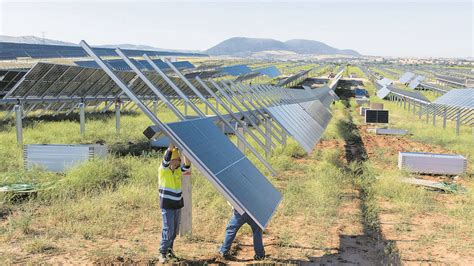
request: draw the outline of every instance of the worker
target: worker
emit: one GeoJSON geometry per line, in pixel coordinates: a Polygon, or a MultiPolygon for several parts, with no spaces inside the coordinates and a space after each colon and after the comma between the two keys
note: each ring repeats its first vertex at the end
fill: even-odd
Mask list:
{"type": "Polygon", "coordinates": [[[190,162],[184,155],[183,158],[184,164],[181,164],[181,157],[178,149],[171,143],[165,153],[159,169],[159,191],[160,205],[162,212],[162,237],[159,250],[159,262],[164,263],[173,260],[178,260],[173,251],[173,244],[178,232],[180,217],[180,210],[184,205],[182,194],[182,173],[190,170],[190,162]]]}
{"type": "Polygon", "coordinates": [[[230,255],[230,249],[238,231],[244,224],[248,224],[251,228],[253,233],[253,244],[255,253],[254,260],[260,261],[265,259],[265,252],[262,237],[263,231],[247,213],[241,215],[233,208],[233,214],[230,220],[227,225],[226,229],[225,238],[223,243],[219,250],[218,258],[226,260],[231,260],[232,258],[230,255]]]}

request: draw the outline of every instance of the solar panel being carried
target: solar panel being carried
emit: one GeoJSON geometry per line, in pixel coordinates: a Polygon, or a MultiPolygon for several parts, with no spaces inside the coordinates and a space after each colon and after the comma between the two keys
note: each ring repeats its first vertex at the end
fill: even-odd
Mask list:
{"type": "Polygon", "coordinates": [[[245,156],[213,123],[211,119],[205,118],[197,119],[167,124],[170,128],[196,156],[200,161],[204,165],[209,169],[212,174],[212,181],[224,194],[233,199],[239,206],[243,210],[250,215],[253,219],[262,229],[265,228],[280,202],[282,197],[279,191],[274,188],[273,186],[245,156]]]}

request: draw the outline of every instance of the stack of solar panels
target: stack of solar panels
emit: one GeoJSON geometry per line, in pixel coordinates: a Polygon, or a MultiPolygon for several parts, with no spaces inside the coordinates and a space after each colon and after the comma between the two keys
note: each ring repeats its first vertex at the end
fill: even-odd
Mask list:
{"type": "Polygon", "coordinates": [[[461,174],[465,172],[467,167],[467,159],[461,155],[443,154],[424,153],[412,152],[399,152],[398,163],[398,168],[407,170],[411,172],[419,173],[434,174],[457,175],[461,174]]]}
{"type": "Polygon", "coordinates": [[[53,172],[63,172],[68,169],[81,163],[96,158],[105,158],[107,155],[107,147],[104,145],[69,145],[47,144],[41,145],[24,145],[24,157],[25,167],[29,169],[36,167],[40,167],[53,172]]]}

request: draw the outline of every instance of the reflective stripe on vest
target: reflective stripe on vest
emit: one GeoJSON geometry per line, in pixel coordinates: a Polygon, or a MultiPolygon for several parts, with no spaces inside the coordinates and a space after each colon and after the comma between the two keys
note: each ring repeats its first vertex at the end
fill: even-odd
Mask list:
{"type": "Polygon", "coordinates": [[[160,206],[163,208],[168,208],[175,209],[183,207],[182,190],[182,182],[181,180],[182,176],[182,172],[180,168],[178,168],[173,172],[167,167],[160,166],[159,171],[159,186],[160,206]]]}

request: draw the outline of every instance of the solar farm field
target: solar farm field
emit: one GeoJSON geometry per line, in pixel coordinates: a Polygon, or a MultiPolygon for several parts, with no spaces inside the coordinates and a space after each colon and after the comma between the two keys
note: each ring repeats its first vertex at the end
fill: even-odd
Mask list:
{"type": "MultiPolygon", "coordinates": [[[[101,65],[100,56],[94,66],[82,66],[69,59],[51,59],[45,63],[31,62],[22,73],[11,70],[11,62],[0,66],[10,70],[1,83],[6,92],[2,100],[0,135],[0,260],[9,263],[87,264],[158,263],[158,247],[161,237],[162,221],[158,195],[158,170],[166,146],[152,147],[146,129],[154,124],[153,138],[165,135],[182,147],[192,160],[191,188],[192,232],[177,238],[174,251],[184,264],[230,263],[215,255],[224,237],[224,230],[233,207],[245,209],[264,229],[265,263],[318,264],[361,264],[365,265],[425,263],[470,264],[474,259],[474,203],[472,113],[448,109],[444,123],[442,114],[433,119],[431,108],[440,96],[432,91],[410,92],[403,83],[395,82],[382,86],[378,83],[384,78],[396,80],[404,71],[387,70],[384,65],[259,61],[182,57],[189,69],[167,61],[158,61],[167,68],[155,70],[154,61],[139,57],[128,62],[125,54],[122,61],[101,65]],[[83,161],[58,173],[49,171],[40,165],[29,167],[26,163],[26,147],[32,144],[98,144],[107,146],[107,156],[83,161]],[[397,167],[398,152],[420,152],[440,154],[460,154],[467,158],[466,171],[457,175],[411,173],[397,167]],[[389,122],[382,126],[366,123],[360,112],[360,98],[354,97],[355,88],[367,90],[370,103],[383,103],[383,109],[389,111],[389,122]],[[237,190],[249,184],[269,192],[275,188],[275,203],[251,204],[237,190]],[[236,175],[253,169],[255,178],[229,184],[219,182],[225,169],[234,169],[236,175]],[[408,130],[405,136],[379,135],[372,133],[378,126],[408,130]],[[407,177],[442,185],[442,189],[434,189],[403,182],[407,177]],[[194,138],[199,132],[208,138],[208,145],[204,145],[194,138]],[[226,154],[226,158],[207,158],[206,154],[226,154]],[[378,92],[385,88],[389,92],[381,98],[378,92]],[[214,141],[227,149],[221,151],[214,141]],[[225,166],[234,156],[238,159],[225,166]]],[[[254,254],[251,228],[245,225],[237,236],[231,251],[233,262],[252,263],[254,254]]],[[[258,198],[259,193],[247,195],[258,198]]]]}

